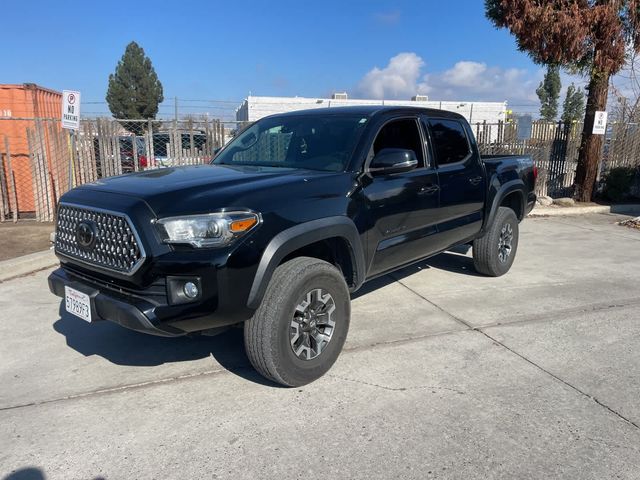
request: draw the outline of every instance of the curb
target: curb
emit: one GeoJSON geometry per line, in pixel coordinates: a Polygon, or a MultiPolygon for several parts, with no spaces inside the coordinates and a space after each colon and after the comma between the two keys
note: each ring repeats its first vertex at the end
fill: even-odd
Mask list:
{"type": "Polygon", "coordinates": [[[610,213],[617,214],[640,215],[640,205],[636,204],[628,204],[626,205],[613,205],[609,206],[605,205],[565,207],[549,207],[537,206],[527,215],[531,217],[564,216],[589,214],[594,213],[610,213]]]}
{"type": "Polygon", "coordinates": [[[44,251],[30,254],[3,261],[0,261],[0,282],[2,282],[22,276],[57,265],[59,262],[52,249],[44,251]]]}

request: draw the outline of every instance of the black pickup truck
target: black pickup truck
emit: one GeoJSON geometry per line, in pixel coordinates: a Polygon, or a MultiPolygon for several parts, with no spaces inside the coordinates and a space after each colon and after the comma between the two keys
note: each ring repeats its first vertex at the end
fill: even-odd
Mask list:
{"type": "Polygon", "coordinates": [[[153,170],[104,179],[71,190],[62,197],[57,210],[55,249],[62,265],[49,276],[50,291],[63,298],[66,311],[88,321],[108,320],[138,331],[167,336],[201,333],[213,334],[229,326],[244,323],[245,346],[252,365],[263,375],[286,386],[299,386],[317,379],[331,367],[343,347],[350,321],[350,295],[369,280],[461,244],[472,244],[475,268],[485,275],[500,276],[512,266],[518,245],[518,225],[535,203],[536,168],[529,156],[480,157],[471,128],[462,116],[444,111],[418,108],[377,106],[319,109],[276,115],[261,119],[235,137],[208,165],[153,170]]]}

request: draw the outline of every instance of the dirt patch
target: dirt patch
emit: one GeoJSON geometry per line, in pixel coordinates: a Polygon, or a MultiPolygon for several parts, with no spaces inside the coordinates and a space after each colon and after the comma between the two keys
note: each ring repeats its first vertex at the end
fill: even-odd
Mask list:
{"type": "Polygon", "coordinates": [[[0,223],[0,261],[40,251],[47,250],[50,246],[50,234],[55,229],[53,223],[45,223],[27,220],[16,223],[8,222],[0,223]]]}
{"type": "Polygon", "coordinates": [[[634,218],[619,222],[620,225],[626,226],[630,228],[640,229],[640,217],[635,217],[637,218],[634,218]]]}

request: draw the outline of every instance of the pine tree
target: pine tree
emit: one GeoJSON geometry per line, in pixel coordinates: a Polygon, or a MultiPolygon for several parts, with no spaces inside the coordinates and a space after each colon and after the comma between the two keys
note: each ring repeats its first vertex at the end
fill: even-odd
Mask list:
{"type": "Polygon", "coordinates": [[[605,110],[610,77],[618,72],[625,64],[627,46],[632,52],[640,53],[640,0],[485,0],[485,13],[497,28],[507,28],[515,37],[519,49],[528,53],[535,62],[547,65],[552,64],[576,69],[589,76],[588,96],[574,187],[574,197],[582,202],[591,200],[603,144],[603,136],[592,134],[596,111],[605,110]]]}
{"type": "MultiPolygon", "coordinates": [[[[127,45],[124,54],[116,66],[115,73],[110,75],[106,99],[110,110],[115,119],[152,119],[157,115],[159,103],[164,100],[162,85],[157,76],[150,59],[145,55],[144,51],[137,43],[133,41],[127,45]]],[[[124,127],[136,134],[141,134],[144,129],[144,123],[137,123],[127,122],[124,127]]]]}
{"type": "Polygon", "coordinates": [[[540,114],[542,119],[548,121],[554,121],[558,112],[558,103],[561,87],[560,75],[558,66],[550,65],[548,68],[543,80],[535,91],[541,103],[540,114]]]}
{"type": "Polygon", "coordinates": [[[563,111],[561,121],[565,123],[569,123],[581,120],[584,116],[585,108],[585,96],[583,92],[580,88],[576,88],[573,83],[567,88],[567,90],[563,106],[563,111]]]}

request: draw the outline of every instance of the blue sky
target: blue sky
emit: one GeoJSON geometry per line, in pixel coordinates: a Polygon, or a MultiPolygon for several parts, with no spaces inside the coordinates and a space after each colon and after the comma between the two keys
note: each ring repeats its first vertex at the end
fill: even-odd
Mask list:
{"type": "Polygon", "coordinates": [[[537,111],[535,89],[544,71],[516,49],[514,40],[506,30],[498,31],[485,19],[482,0],[365,1],[329,0],[314,2],[284,0],[270,1],[257,0],[154,2],[91,2],[37,1],[7,2],[3,7],[3,47],[0,51],[0,83],[36,83],[55,89],[80,89],[85,113],[102,112],[108,79],[128,42],[135,40],[146,50],[163,85],[166,100],[160,113],[172,114],[171,100],[177,95],[181,108],[213,113],[231,108],[247,95],[325,96],[334,91],[348,91],[351,97],[407,98],[414,93],[424,93],[434,100],[507,100],[518,111],[537,111]]]}

